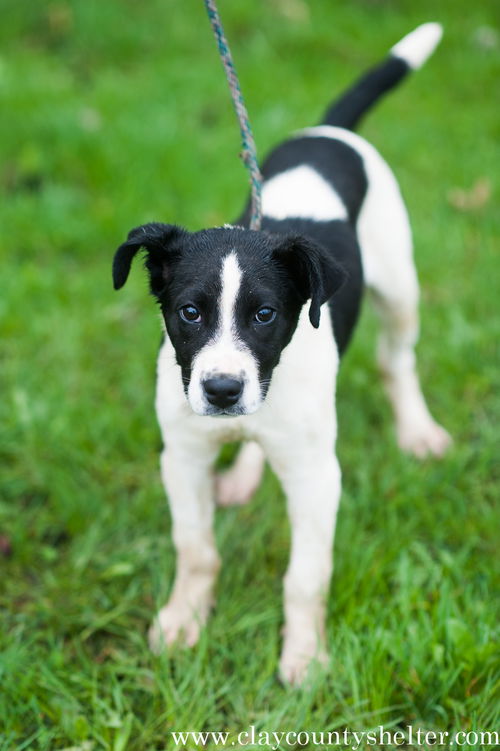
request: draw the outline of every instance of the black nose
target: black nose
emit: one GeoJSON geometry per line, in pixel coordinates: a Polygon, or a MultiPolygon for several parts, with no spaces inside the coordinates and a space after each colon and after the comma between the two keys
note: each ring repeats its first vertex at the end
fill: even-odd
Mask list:
{"type": "Polygon", "coordinates": [[[216,376],[204,381],[203,386],[207,399],[209,403],[220,408],[225,408],[236,404],[243,390],[243,382],[226,376],[216,376]]]}

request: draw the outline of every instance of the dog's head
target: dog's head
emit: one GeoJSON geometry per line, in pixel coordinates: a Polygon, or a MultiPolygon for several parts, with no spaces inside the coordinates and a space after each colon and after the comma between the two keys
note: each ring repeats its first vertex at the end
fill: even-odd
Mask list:
{"type": "Polygon", "coordinates": [[[174,225],[153,223],[131,230],[126,242],[117,249],[113,264],[114,289],[120,289],[127,280],[133,258],[142,247],[146,253],[145,265],[149,273],[151,291],[160,304],[168,335],[174,347],[188,401],[194,412],[200,415],[240,415],[254,413],[265,398],[274,369],[279,361],[281,353],[292,337],[303,304],[310,299],[309,316],[312,326],[319,327],[320,306],[330,298],[343,281],[343,272],[323,248],[300,236],[275,234],[232,227],[217,228],[191,233],[174,225]]]}

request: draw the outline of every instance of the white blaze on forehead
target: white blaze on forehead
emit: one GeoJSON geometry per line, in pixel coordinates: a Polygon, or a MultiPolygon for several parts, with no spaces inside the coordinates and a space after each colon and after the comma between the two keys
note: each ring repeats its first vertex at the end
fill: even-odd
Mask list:
{"type": "Polygon", "coordinates": [[[301,165],[276,175],[264,183],[262,193],[263,211],[265,215],[279,220],[291,217],[310,219],[318,221],[328,221],[348,218],[347,209],[340,197],[331,185],[318,172],[308,165],[301,165]]]}
{"type": "Polygon", "coordinates": [[[221,273],[221,294],[219,300],[219,329],[216,335],[225,338],[232,337],[236,334],[235,319],[235,312],[236,304],[241,282],[242,273],[235,253],[231,252],[223,261],[221,273]]]}
{"type": "Polygon", "coordinates": [[[214,335],[193,359],[191,376],[188,391],[188,399],[194,412],[201,415],[206,414],[209,408],[202,385],[206,379],[218,375],[224,375],[243,381],[243,393],[238,404],[242,414],[250,414],[258,408],[262,400],[257,361],[245,343],[239,337],[236,324],[236,308],[241,285],[242,272],[234,250],[223,259],[220,277],[221,290],[218,302],[218,324],[214,335]]]}

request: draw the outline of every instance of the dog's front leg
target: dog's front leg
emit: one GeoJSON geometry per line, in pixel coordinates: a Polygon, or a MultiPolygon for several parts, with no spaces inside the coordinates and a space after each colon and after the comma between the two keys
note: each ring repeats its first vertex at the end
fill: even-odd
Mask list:
{"type": "Polygon", "coordinates": [[[315,660],[323,664],[327,662],[325,631],[326,602],[333,565],[333,543],[337,510],[340,496],[341,478],[340,469],[330,442],[315,448],[310,445],[304,452],[285,455],[275,465],[275,470],[280,478],[287,497],[287,504],[291,527],[291,555],[284,582],[284,607],[285,613],[284,642],[280,662],[280,674],[283,681],[293,684],[300,684],[306,676],[310,663],[315,660]]]}
{"type": "Polygon", "coordinates": [[[206,621],[213,602],[213,592],[220,563],[214,540],[213,527],[214,499],[212,465],[217,450],[197,445],[193,447],[172,446],[163,451],[161,459],[162,479],[168,495],[172,518],[173,538],[177,556],[175,581],[169,601],[159,612],[149,634],[150,644],[153,650],[157,652],[167,645],[180,641],[192,647],[197,641],[202,627],[206,621]]]}

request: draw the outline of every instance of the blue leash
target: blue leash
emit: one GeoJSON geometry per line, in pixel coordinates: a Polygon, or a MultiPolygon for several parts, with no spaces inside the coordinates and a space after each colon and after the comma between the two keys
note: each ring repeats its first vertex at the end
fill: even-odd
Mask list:
{"type": "Polygon", "coordinates": [[[251,212],[250,229],[260,230],[262,215],[261,200],[262,178],[257,159],[255,143],[252,133],[248,115],[244,102],[229,46],[227,42],[216,6],[215,0],[204,0],[209,19],[216,38],[221,59],[224,66],[233,103],[239,122],[243,148],[241,157],[250,174],[251,190],[251,212]]]}

